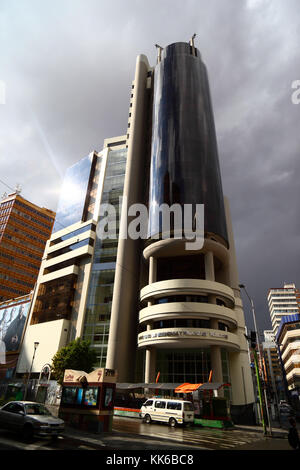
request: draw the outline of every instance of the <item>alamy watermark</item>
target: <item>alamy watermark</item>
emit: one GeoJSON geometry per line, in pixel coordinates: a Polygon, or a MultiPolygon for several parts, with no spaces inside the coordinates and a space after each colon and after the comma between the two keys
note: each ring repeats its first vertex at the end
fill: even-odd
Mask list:
{"type": "Polygon", "coordinates": [[[204,241],[204,204],[185,204],[182,206],[178,204],[169,205],[163,204],[150,207],[151,214],[150,218],[147,206],[138,203],[128,206],[127,196],[119,197],[119,205],[115,206],[110,204],[101,204],[100,209],[100,216],[97,228],[97,235],[101,240],[108,239],[127,239],[129,238],[134,240],[141,239],[167,239],[172,238],[185,240],[185,246],[186,250],[199,250],[203,247],[204,241]],[[117,229],[117,223],[118,219],[121,223],[118,236],[117,229]],[[154,228],[149,227],[149,219],[154,228]],[[153,236],[151,232],[155,232],[153,236]]]}
{"type": "Polygon", "coordinates": [[[292,94],[291,96],[291,100],[293,104],[300,104],[300,80],[294,80],[292,83],[291,88],[295,90],[292,94]]]}

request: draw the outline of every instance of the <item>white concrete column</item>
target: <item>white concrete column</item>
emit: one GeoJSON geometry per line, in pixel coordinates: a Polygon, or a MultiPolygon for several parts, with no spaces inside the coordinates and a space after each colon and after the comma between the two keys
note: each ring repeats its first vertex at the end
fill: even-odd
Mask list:
{"type": "Polygon", "coordinates": [[[212,281],[216,281],[215,280],[214,261],[212,252],[208,252],[204,254],[205,266],[205,276],[206,280],[212,281]]]}
{"type": "MultiPolygon", "coordinates": [[[[156,350],[152,348],[147,348],[145,356],[145,383],[149,383],[154,382],[156,355],[156,350]]],[[[149,284],[156,282],[157,276],[157,260],[153,257],[149,257],[149,275],[148,280],[149,284]]],[[[148,322],[147,327],[147,331],[150,331],[152,328],[152,324],[148,322]]],[[[149,307],[154,304],[151,301],[147,303],[149,307]]]]}
{"type": "MultiPolygon", "coordinates": [[[[212,375],[212,382],[216,382],[223,383],[222,363],[221,356],[221,348],[218,346],[212,346],[210,347],[211,357],[211,368],[213,372],[212,375]]],[[[222,389],[218,391],[218,396],[223,396],[223,389],[222,389]]]]}
{"type": "Polygon", "coordinates": [[[149,284],[156,282],[157,278],[157,259],[151,256],[149,259],[149,284]]]}
{"type": "Polygon", "coordinates": [[[148,348],[147,350],[146,348],[145,363],[145,383],[153,383],[155,380],[155,374],[156,354],[156,349],[154,348],[148,348]]]}

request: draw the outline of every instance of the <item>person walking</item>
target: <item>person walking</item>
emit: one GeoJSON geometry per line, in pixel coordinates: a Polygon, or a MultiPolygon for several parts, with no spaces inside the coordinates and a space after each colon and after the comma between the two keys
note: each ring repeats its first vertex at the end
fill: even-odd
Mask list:
{"type": "Polygon", "coordinates": [[[300,442],[298,432],[296,425],[296,422],[294,418],[290,418],[289,422],[290,422],[291,427],[289,429],[288,437],[288,441],[291,447],[296,450],[300,450],[300,442]]]}

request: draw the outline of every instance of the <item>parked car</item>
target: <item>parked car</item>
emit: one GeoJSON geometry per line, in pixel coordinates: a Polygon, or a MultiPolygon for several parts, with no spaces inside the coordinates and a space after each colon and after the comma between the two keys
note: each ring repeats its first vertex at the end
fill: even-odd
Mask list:
{"type": "Polygon", "coordinates": [[[188,401],[182,401],[174,399],[152,398],[154,399],[148,399],[142,406],[140,411],[140,415],[143,420],[149,425],[152,421],[159,421],[168,423],[171,427],[175,427],[178,423],[183,425],[188,423],[193,424],[194,420],[194,408],[192,402],[188,401]]]}
{"type": "Polygon", "coordinates": [[[54,417],[44,405],[40,403],[24,401],[11,401],[0,408],[0,428],[5,428],[5,429],[22,433],[23,437],[27,440],[29,440],[36,436],[44,437],[45,436],[56,438],[64,431],[64,421],[58,418],[54,417]]]}

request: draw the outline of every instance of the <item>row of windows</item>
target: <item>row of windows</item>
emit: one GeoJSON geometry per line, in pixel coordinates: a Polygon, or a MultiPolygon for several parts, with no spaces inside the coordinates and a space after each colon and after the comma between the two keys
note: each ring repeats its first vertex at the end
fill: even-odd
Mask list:
{"type": "MultiPolygon", "coordinates": [[[[24,290],[19,290],[15,288],[7,286],[2,286],[0,287],[6,291],[13,293],[13,294],[22,295],[24,294],[24,290]]],[[[0,296],[0,300],[4,299],[5,298],[0,296]]]]}
{"type": "MultiPolygon", "coordinates": [[[[165,320],[157,321],[153,323],[153,329],[174,328],[204,328],[211,329],[211,321],[208,319],[172,319],[170,320],[165,320]]],[[[228,326],[222,322],[218,322],[218,329],[224,331],[228,331],[228,326]]]]}
{"type": "MultiPolygon", "coordinates": [[[[158,299],[155,299],[154,303],[157,304],[167,303],[178,302],[191,302],[204,303],[208,303],[208,296],[202,295],[204,296],[194,295],[171,295],[167,297],[162,297],[158,299]]],[[[216,298],[216,304],[220,306],[226,306],[225,302],[221,299],[216,298]]]]}
{"type": "Polygon", "coordinates": [[[25,251],[15,246],[10,245],[10,244],[5,242],[1,242],[1,246],[2,246],[13,252],[16,252],[27,257],[34,259],[40,262],[41,260],[41,256],[37,256],[27,251],[25,251]]]}
{"type": "Polygon", "coordinates": [[[14,199],[9,201],[3,202],[1,202],[0,205],[0,212],[2,209],[3,208],[13,207],[11,206],[13,205],[15,200],[14,199]]]}
{"type": "Polygon", "coordinates": [[[21,217],[31,221],[35,223],[40,226],[42,226],[47,229],[50,230],[51,228],[52,227],[42,222],[26,213],[22,211],[15,208],[15,207],[13,208],[12,208],[11,212],[20,216],[21,217]]]}
{"type": "Polygon", "coordinates": [[[13,278],[10,276],[3,274],[0,273],[0,279],[7,280],[15,283],[20,284],[26,287],[30,287],[30,289],[33,285],[33,283],[29,283],[19,279],[15,278],[13,278]]]}
{"type": "Polygon", "coordinates": [[[74,243],[58,250],[53,252],[54,253],[48,253],[47,258],[48,259],[52,259],[61,255],[69,253],[74,251],[77,249],[88,245],[93,246],[94,242],[94,240],[92,239],[86,239],[79,242],[74,243]]]}
{"type": "Polygon", "coordinates": [[[6,233],[3,235],[3,239],[7,239],[12,241],[16,243],[25,247],[27,247],[31,250],[36,251],[34,252],[40,253],[40,256],[42,256],[44,249],[36,246],[31,243],[12,235],[6,233]]]}
{"type": "Polygon", "coordinates": [[[2,209],[1,207],[1,213],[0,211],[1,218],[6,217],[10,214],[11,210],[11,208],[6,209],[2,209]]]}
{"type": "Polygon", "coordinates": [[[68,233],[67,234],[55,239],[50,242],[50,246],[60,243],[80,234],[90,230],[94,231],[97,229],[96,228],[95,224],[89,224],[85,226],[78,228],[78,229],[68,233]]]}
{"type": "Polygon", "coordinates": [[[18,224],[19,224],[30,230],[32,230],[36,233],[38,233],[47,239],[49,238],[49,232],[46,232],[38,228],[34,227],[33,226],[33,225],[26,223],[23,219],[19,219],[17,216],[16,218],[12,216],[10,220],[12,220],[18,224]]]}
{"type": "Polygon", "coordinates": [[[290,309],[286,310],[277,310],[277,309],[273,311],[274,314],[278,314],[283,313],[287,314],[288,313],[297,313],[299,312],[299,308],[293,309],[288,308],[290,309]]]}
{"type": "Polygon", "coordinates": [[[277,303],[273,305],[273,308],[289,308],[297,306],[297,302],[295,301],[293,302],[289,302],[281,303],[277,303]]]}
{"type": "Polygon", "coordinates": [[[19,274],[24,275],[33,279],[36,279],[37,276],[32,274],[27,271],[24,272],[24,269],[18,268],[15,266],[11,266],[6,264],[2,262],[0,262],[0,268],[4,268],[5,269],[19,274]]]}
{"type": "MultiPolygon", "coordinates": [[[[32,207],[21,202],[22,201],[17,200],[15,201],[16,205],[20,206],[33,213],[46,220],[51,223],[52,223],[53,219],[49,216],[48,216],[41,212],[36,210],[32,207]]],[[[47,228],[50,227],[45,225],[47,228]]],[[[39,223],[41,223],[40,221],[39,223]]]]}
{"type": "Polygon", "coordinates": [[[29,238],[32,240],[36,242],[41,243],[41,239],[27,232],[24,232],[23,229],[20,229],[14,226],[10,225],[9,227],[9,231],[12,231],[18,233],[20,232],[20,235],[24,237],[29,238]]]}
{"type": "MultiPolygon", "coordinates": [[[[38,266],[28,262],[20,258],[17,258],[17,264],[20,264],[25,266],[36,270],[40,268],[38,266]]],[[[14,263],[15,261],[15,257],[6,253],[0,251],[0,257],[6,258],[14,263]]]]}

